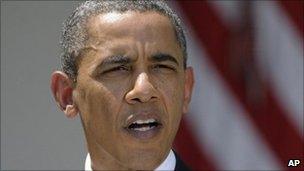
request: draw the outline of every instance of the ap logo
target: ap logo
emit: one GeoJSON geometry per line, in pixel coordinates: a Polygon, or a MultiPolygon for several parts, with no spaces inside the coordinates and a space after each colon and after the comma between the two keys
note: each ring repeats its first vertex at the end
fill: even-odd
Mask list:
{"type": "Polygon", "coordinates": [[[300,165],[300,160],[296,159],[290,159],[288,163],[288,167],[296,167],[300,165]]]}

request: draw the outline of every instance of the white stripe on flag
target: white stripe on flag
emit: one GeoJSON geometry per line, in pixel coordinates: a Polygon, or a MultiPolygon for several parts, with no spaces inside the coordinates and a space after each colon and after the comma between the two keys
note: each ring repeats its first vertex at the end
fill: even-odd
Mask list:
{"type": "Polygon", "coordinates": [[[233,28],[238,25],[240,24],[241,19],[242,15],[241,6],[244,2],[240,1],[208,1],[213,9],[218,13],[218,15],[224,23],[227,26],[233,28]]]}
{"type": "Polygon", "coordinates": [[[257,57],[260,69],[259,70],[264,77],[264,80],[268,82],[273,88],[279,102],[284,108],[288,110],[290,120],[295,124],[300,132],[300,135],[303,135],[303,38],[284,10],[280,7],[278,3],[274,1],[259,1],[259,3],[255,3],[256,29],[256,40],[257,38],[256,47],[257,57]]]}

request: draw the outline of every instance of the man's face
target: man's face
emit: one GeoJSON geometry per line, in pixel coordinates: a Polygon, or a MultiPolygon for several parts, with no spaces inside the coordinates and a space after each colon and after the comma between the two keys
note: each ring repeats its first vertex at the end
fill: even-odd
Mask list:
{"type": "Polygon", "coordinates": [[[182,114],[187,110],[188,101],[185,94],[191,94],[192,76],[191,69],[184,69],[182,52],[175,35],[173,27],[168,18],[155,12],[133,12],[120,13],[106,13],[91,18],[87,25],[89,40],[88,46],[84,50],[78,62],[78,68],[77,85],[73,92],[73,98],[81,114],[90,154],[101,159],[106,154],[113,157],[120,164],[128,168],[145,169],[154,169],[164,160],[170,149],[179,126],[182,114]]]}

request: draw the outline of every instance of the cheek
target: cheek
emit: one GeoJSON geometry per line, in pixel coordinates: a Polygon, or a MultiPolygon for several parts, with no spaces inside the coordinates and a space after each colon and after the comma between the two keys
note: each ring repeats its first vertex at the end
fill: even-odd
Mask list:
{"type": "Polygon", "coordinates": [[[128,87],[130,87],[131,83],[131,79],[128,78],[128,79],[119,80],[115,81],[110,81],[106,82],[106,81],[102,83],[105,89],[107,89],[108,92],[111,92],[111,94],[116,100],[120,102],[123,101],[124,98],[126,93],[127,93],[128,87]]]}
{"type": "Polygon", "coordinates": [[[94,81],[90,81],[92,82],[87,82],[86,86],[80,86],[79,91],[79,108],[85,127],[89,129],[93,134],[98,133],[97,137],[99,137],[107,132],[111,132],[114,130],[113,126],[116,120],[116,115],[113,114],[117,108],[116,99],[114,95],[105,87],[99,83],[94,81]]]}
{"type": "Polygon", "coordinates": [[[166,114],[165,130],[164,139],[169,146],[167,147],[169,148],[174,140],[174,138],[177,132],[182,115],[183,95],[183,84],[181,84],[181,82],[174,80],[173,82],[171,79],[170,83],[168,80],[167,84],[162,84],[164,85],[160,86],[162,97],[162,103],[163,103],[166,110],[167,116],[166,114]]]}
{"type": "Polygon", "coordinates": [[[172,98],[168,100],[171,102],[171,106],[170,113],[171,120],[173,124],[178,123],[182,115],[183,103],[184,99],[183,94],[184,96],[183,88],[181,86],[177,86],[172,93],[172,98]]]}
{"type": "Polygon", "coordinates": [[[158,83],[158,88],[160,89],[162,96],[163,102],[169,115],[170,122],[171,121],[175,119],[178,119],[180,116],[181,115],[184,96],[184,91],[183,82],[178,79],[168,79],[168,81],[162,82],[161,81],[159,85],[158,83]]]}

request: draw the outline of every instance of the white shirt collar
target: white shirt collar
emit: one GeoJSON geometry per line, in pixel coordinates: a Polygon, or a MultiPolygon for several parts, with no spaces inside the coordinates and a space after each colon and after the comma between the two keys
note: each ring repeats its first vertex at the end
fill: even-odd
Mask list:
{"type": "MultiPolygon", "coordinates": [[[[176,163],[176,158],[172,150],[171,149],[168,155],[164,161],[155,169],[155,171],[166,170],[174,170],[176,163]]],[[[85,165],[85,170],[88,171],[92,171],[91,164],[91,159],[89,153],[88,153],[86,158],[85,165]]]]}

